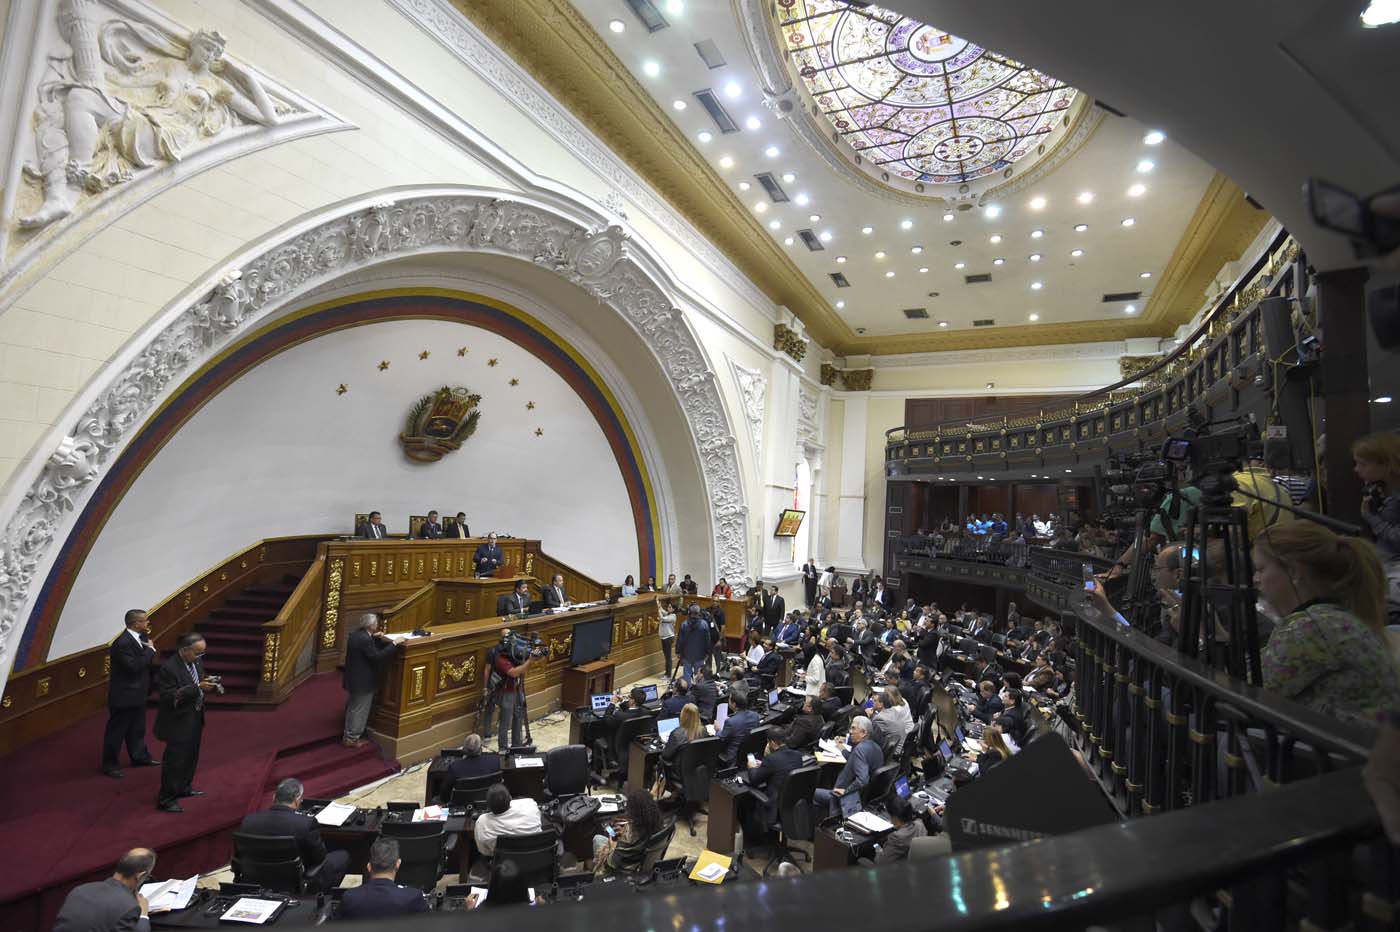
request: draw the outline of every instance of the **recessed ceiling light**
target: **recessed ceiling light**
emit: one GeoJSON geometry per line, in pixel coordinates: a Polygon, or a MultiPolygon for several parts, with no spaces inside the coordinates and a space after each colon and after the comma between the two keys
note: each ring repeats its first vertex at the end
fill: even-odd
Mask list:
{"type": "Polygon", "coordinates": [[[1002,240],[1002,236],[999,234],[995,234],[989,237],[989,242],[993,244],[999,244],[1002,240]]]}
{"type": "Polygon", "coordinates": [[[734,162],[733,158],[727,155],[721,157],[719,161],[720,166],[725,169],[733,168],[734,162]]]}
{"type": "Polygon", "coordinates": [[[804,192],[801,192],[795,198],[795,203],[801,206],[807,206],[810,202],[810,196],[804,192]]]}
{"type": "Polygon", "coordinates": [[[925,274],[929,272],[929,267],[921,267],[917,270],[922,274],[925,274]]]}
{"type": "Polygon", "coordinates": [[[1037,253],[1033,253],[1028,257],[1030,262],[1037,262],[1041,261],[1043,257],[1042,254],[1037,253]]]}
{"type": "Polygon", "coordinates": [[[1146,185],[1139,183],[1131,186],[1127,191],[1128,196],[1133,197],[1138,197],[1142,195],[1146,192],[1146,185]]]}
{"type": "Polygon", "coordinates": [[[790,184],[794,182],[796,177],[794,173],[789,171],[790,172],[784,172],[781,177],[784,183],[790,184]]]}
{"type": "Polygon", "coordinates": [[[643,63],[642,68],[645,74],[651,77],[655,77],[659,75],[661,70],[659,63],[654,60],[648,60],[643,63]]]}
{"type": "Polygon", "coordinates": [[[965,269],[966,263],[962,262],[957,262],[954,266],[956,270],[960,270],[965,269]]]}
{"type": "Polygon", "coordinates": [[[1149,159],[1144,159],[1137,162],[1136,171],[1140,173],[1147,173],[1152,171],[1155,167],[1155,162],[1149,159]]]}
{"type": "Polygon", "coordinates": [[[819,235],[819,239],[823,242],[829,242],[832,240],[833,236],[830,230],[825,230],[819,235]]]}
{"type": "Polygon", "coordinates": [[[1067,468],[1063,471],[1067,474],[1072,473],[1072,470],[1067,468]]]}
{"type": "Polygon", "coordinates": [[[1363,26],[1367,28],[1376,28],[1400,22],[1400,4],[1393,0],[1372,0],[1360,16],[1363,26]]]}
{"type": "Polygon", "coordinates": [[[609,28],[613,33],[620,34],[624,32],[626,27],[625,22],[619,19],[614,19],[609,22],[609,28]]]}
{"type": "Polygon", "coordinates": [[[911,254],[917,255],[922,253],[924,247],[917,245],[910,248],[911,254]]]}
{"type": "Polygon", "coordinates": [[[1136,306],[1133,304],[1127,304],[1123,309],[1124,313],[1129,314],[1133,314],[1136,310],[1136,306]]]}
{"type": "Polygon", "coordinates": [[[750,130],[757,130],[761,128],[762,124],[761,120],[755,116],[751,116],[746,119],[745,125],[750,130]]]}
{"type": "Polygon", "coordinates": [[[949,326],[949,322],[945,320],[937,322],[940,328],[945,328],[949,326]]]}
{"type": "Polygon", "coordinates": [[[943,220],[946,222],[950,222],[955,219],[955,215],[950,212],[943,214],[943,220]]]}
{"type": "Polygon", "coordinates": [[[1075,232],[1085,232],[1088,228],[1088,224],[1081,223],[1074,226],[1073,228],[1075,232]]]}
{"type": "Polygon", "coordinates": [[[1033,281],[1030,286],[1031,290],[1036,290],[1038,291],[1043,289],[1043,282],[1037,281],[1033,281]]]}
{"type": "Polygon", "coordinates": [[[781,221],[777,219],[769,221],[769,228],[773,230],[777,230],[781,228],[781,221]]]}
{"type": "Polygon", "coordinates": [[[1131,217],[1127,217],[1120,222],[1123,227],[1131,227],[1135,225],[1135,219],[1131,217]]]}
{"type": "Polygon", "coordinates": [[[913,220],[905,218],[900,223],[900,228],[904,230],[908,230],[912,229],[913,224],[913,220]]]}
{"type": "Polygon", "coordinates": [[[845,304],[845,300],[840,300],[836,302],[835,306],[838,310],[844,308],[845,304]]]}
{"type": "Polygon", "coordinates": [[[861,228],[861,233],[866,235],[870,235],[873,231],[873,226],[866,225],[861,228]]]}
{"type": "Polygon", "coordinates": [[[1046,205],[1046,199],[1042,196],[1038,196],[1030,199],[1029,206],[1033,209],[1038,210],[1043,209],[1046,205]]]}
{"type": "Polygon", "coordinates": [[[759,213],[764,213],[768,208],[768,203],[765,201],[759,201],[754,204],[754,210],[759,213]]]}
{"type": "Polygon", "coordinates": [[[1032,313],[1028,315],[1028,321],[1035,322],[1039,320],[1039,313],[1032,313]]]}
{"type": "Polygon", "coordinates": [[[837,256],[835,260],[838,264],[844,264],[847,260],[847,256],[841,255],[843,256],[837,256]]]}
{"type": "Polygon", "coordinates": [[[726,96],[732,99],[736,99],[742,96],[743,91],[741,85],[736,81],[731,80],[725,84],[723,89],[726,96]]]}
{"type": "Polygon", "coordinates": [[[1145,135],[1142,140],[1144,144],[1154,146],[1159,144],[1165,140],[1165,134],[1157,130],[1152,130],[1145,135]]]}
{"type": "Polygon", "coordinates": [[[697,135],[698,140],[702,143],[708,143],[714,138],[711,132],[707,130],[702,130],[697,135]]]}
{"type": "Polygon", "coordinates": [[[1035,229],[1030,234],[1031,239],[1038,239],[1044,236],[1044,229],[1035,229]]]}
{"type": "Polygon", "coordinates": [[[1392,402],[1392,396],[1384,395],[1373,399],[1373,403],[1382,404],[1388,404],[1392,402]]]}
{"type": "Polygon", "coordinates": [[[1148,279],[1152,277],[1152,273],[1149,271],[1141,272],[1139,277],[1143,279],[1148,279]]]}
{"type": "Polygon", "coordinates": [[[983,213],[986,218],[990,219],[994,219],[1000,216],[1001,212],[1001,207],[998,205],[992,204],[994,205],[988,205],[983,208],[983,213]]]}
{"type": "Polygon", "coordinates": [[[809,222],[814,223],[819,222],[822,216],[818,214],[812,214],[808,216],[809,222]]]}
{"type": "Polygon", "coordinates": [[[780,154],[780,150],[778,146],[770,145],[765,150],[765,155],[769,158],[777,158],[780,154]]]}
{"type": "Polygon", "coordinates": [[[667,12],[673,15],[681,15],[684,9],[683,0],[668,0],[666,7],[667,12]]]}
{"type": "Polygon", "coordinates": [[[794,238],[790,236],[784,239],[784,244],[790,246],[794,244],[794,238]]]}
{"type": "Polygon", "coordinates": [[[1085,251],[1081,248],[1078,248],[1071,250],[1070,255],[1077,258],[1083,256],[1085,251]]]}
{"type": "Polygon", "coordinates": [[[1077,200],[1079,204],[1088,204],[1092,202],[1094,198],[1094,194],[1089,191],[1083,191],[1078,195],[1077,200]]]}
{"type": "Polygon", "coordinates": [[[886,253],[883,251],[876,251],[874,255],[875,259],[883,259],[886,257],[886,253]]]}
{"type": "Polygon", "coordinates": [[[1004,257],[996,257],[993,261],[994,266],[998,266],[1003,265],[1006,261],[1004,257]]]}
{"type": "Polygon", "coordinates": [[[750,182],[745,181],[741,181],[738,185],[739,190],[746,191],[750,190],[751,186],[750,182]]]}
{"type": "Polygon", "coordinates": [[[672,104],[673,109],[677,111],[682,111],[686,109],[687,105],[685,101],[680,99],[675,99],[672,104]]]}
{"type": "Polygon", "coordinates": [[[895,272],[893,270],[885,272],[885,278],[891,278],[895,277],[895,272]]]}

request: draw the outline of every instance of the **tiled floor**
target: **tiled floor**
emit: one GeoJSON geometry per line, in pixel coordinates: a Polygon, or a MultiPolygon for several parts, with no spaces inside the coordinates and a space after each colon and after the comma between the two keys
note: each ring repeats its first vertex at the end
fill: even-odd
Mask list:
{"type": "MultiPolygon", "coordinates": [[[[428,761],[424,761],[368,786],[360,787],[336,800],[365,808],[375,808],[391,801],[421,801],[424,797],[428,761]]],[[[531,735],[537,748],[542,751],[568,743],[569,721],[567,712],[556,711],[531,721],[531,735]]],[[[696,856],[703,852],[706,833],[706,819],[702,813],[695,817],[696,836],[692,837],[681,823],[668,852],[669,857],[696,856]]],[[[200,886],[216,887],[221,882],[232,880],[232,872],[227,867],[202,876],[200,886]]],[[[769,855],[766,849],[759,849],[747,862],[756,870],[762,871],[769,855]]],[[[662,677],[652,677],[628,684],[621,691],[625,692],[634,686],[654,683],[666,688],[662,677]]],[[[361,877],[357,874],[350,874],[341,885],[347,887],[359,885],[361,877]]],[[[458,881],[457,874],[448,874],[440,881],[439,888],[458,881]]],[[[798,860],[799,866],[806,866],[807,862],[798,860]]],[[[494,741],[490,741],[487,746],[494,747],[494,741]]]]}

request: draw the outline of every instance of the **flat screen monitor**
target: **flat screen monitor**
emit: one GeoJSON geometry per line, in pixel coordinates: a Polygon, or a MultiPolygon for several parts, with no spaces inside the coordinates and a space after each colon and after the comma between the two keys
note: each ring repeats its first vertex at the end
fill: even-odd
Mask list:
{"type": "Polygon", "coordinates": [[[659,699],[658,685],[651,684],[642,687],[644,695],[643,702],[653,702],[659,699]]]}
{"type": "Polygon", "coordinates": [[[721,730],[729,714],[729,706],[728,702],[722,702],[716,706],[715,725],[716,734],[721,730]]]}
{"type": "Polygon", "coordinates": [[[768,704],[770,708],[774,708],[778,706],[782,690],[776,689],[770,691],[768,698],[768,704]]]}
{"type": "Polygon", "coordinates": [[[575,666],[597,660],[607,655],[611,646],[613,623],[611,616],[574,624],[573,631],[571,665],[575,666]]]}
{"type": "Polygon", "coordinates": [[[668,739],[669,734],[679,726],[679,718],[670,718],[658,721],[657,726],[657,733],[660,739],[664,741],[668,739]]]}
{"type": "Polygon", "coordinates": [[[939,750],[945,762],[950,761],[953,756],[953,751],[947,740],[942,740],[939,744],[939,750]]]}
{"type": "Polygon", "coordinates": [[[902,799],[907,799],[910,794],[910,789],[908,779],[902,776],[895,781],[894,790],[897,796],[902,799]]]}
{"type": "Polygon", "coordinates": [[[591,695],[590,700],[592,710],[597,711],[606,711],[611,702],[611,694],[603,693],[591,695]]]}
{"type": "Polygon", "coordinates": [[[806,511],[791,509],[784,509],[781,514],[777,527],[774,533],[774,537],[796,537],[806,511]]]}

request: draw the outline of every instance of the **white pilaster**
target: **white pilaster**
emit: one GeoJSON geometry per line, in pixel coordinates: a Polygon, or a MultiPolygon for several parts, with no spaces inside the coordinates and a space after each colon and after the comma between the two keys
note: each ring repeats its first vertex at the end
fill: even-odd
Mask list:
{"type": "Polygon", "coordinates": [[[838,526],[836,546],[836,566],[842,573],[865,572],[863,553],[863,539],[865,522],[866,442],[869,403],[866,397],[852,393],[844,398],[844,418],[842,436],[842,456],[838,503],[838,526]]]}

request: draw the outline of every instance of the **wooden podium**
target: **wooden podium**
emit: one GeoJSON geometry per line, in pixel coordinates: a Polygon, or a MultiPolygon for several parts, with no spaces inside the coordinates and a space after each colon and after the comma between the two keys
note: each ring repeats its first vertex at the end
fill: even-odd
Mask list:
{"type": "Polygon", "coordinates": [[[563,673],[560,697],[561,707],[568,712],[578,708],[590,708],[590,696],[603,693],[611,694],[614,690],[615,663],[611,660],[603,659],[565,669],[563,673]]]}

